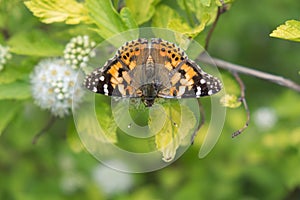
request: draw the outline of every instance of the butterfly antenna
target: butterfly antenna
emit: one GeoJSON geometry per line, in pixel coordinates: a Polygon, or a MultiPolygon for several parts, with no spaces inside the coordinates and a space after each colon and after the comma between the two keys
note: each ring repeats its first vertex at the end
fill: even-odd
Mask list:
{"type": "Polygon", "coordinates": [[[247,118],[246,122],[242,128],[236,131],[232,134],[232,138],[236,137],[237,136],[243,132],[248,126],[250,121],[250,113],[245,97],[245,86],[243,82],[239,76],[237,72],[232,72],[233,75],[237,81],[240,87],[241,91],[241,95],[239,99],[239,101],[241,101],[244,106],[245,110],[246,110],[247,118]]]}
{"type": "Polygon", "coordinates": [[[199,123],[197,128],[192,135],[191,140],[191,144],[195,143],[194,142],[194,140],[198,133],[201,127],[204,125],[205,121],[205,111],[203,106],[200,100],[201,99],[197,99],[198,105],[199,105],[200,115],[200,119],[201,121],[199,123]]]}

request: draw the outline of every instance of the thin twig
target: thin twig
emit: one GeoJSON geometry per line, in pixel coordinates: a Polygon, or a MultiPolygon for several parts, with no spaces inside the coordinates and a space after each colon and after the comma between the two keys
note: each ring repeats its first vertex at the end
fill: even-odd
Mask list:
{"type": "Polygon", "coordinates": [[[212,35],[219,20],[221,14],[222,14],[227,11],[227,9],[226,5],[223,0],[221,0],[219,1],[223,4],[222,5],[221,7],[218,7],[216,18],[211,27],[209,31],[205,40],[205,48],[207,51],[209,44],[210,40],[212,35]]]}
{"type": "Polygon", "coordinates": [[[248,68],[247,67],[231,63],[220,59],[214,58],[209,57],[203,54],[201,56],[197,58],[197,60],[206,64],[212,65],[216,65],[219,68],[225,69],[230,71],[244,74],[249,75],[269,81],[285,87],[287,87],[294,90],[298,92],[300,92],[300,85],[288,79],[275,75],[248,68]]]}
{"type": "Polygon", "coordinates": [[[205,111],[203,106],[200,100],[201,99],[197,99],[197,101],[199,106],[200,114],[200,119],[201,121],[199,123],[197,128],[192,135],[191,140],[191,144],[195,143],[194,142],[194,140],[201,127],[204,125],[205,121],[205,114],[204,110],[205,111]]]}
{"type": "Polygon", "coordinates": [[[5,28],[0,28],[0,31],[5,40],[8,40],[10,37],[9,31],[5,28]]]}
{"type": "Polygon", "coordinates": [[[53,116],[51,116],[51,117],[47,123],[34,137],[32,141],[32,144],[36,144],[38,140],[42,135],[46,133],[46,132],[54,123],[56,118],[53,116]]]}
{"type": "Polygon", "coordinates": [[[240,129],[236,131],[232,134],[232,138],[236,137],[237,136],[243,132],[248,126],[250,121],[250,111],[247,104],[245,96],[245,89],[246,89],[244,84],[240,77],[239,76],[237,72],[232,72],[233,75],[237,81],[240,87],[241,91],[241,95],[239,100],[243,103],[245,109],[247,114],[247,119],[245,125],[240,129]]]}

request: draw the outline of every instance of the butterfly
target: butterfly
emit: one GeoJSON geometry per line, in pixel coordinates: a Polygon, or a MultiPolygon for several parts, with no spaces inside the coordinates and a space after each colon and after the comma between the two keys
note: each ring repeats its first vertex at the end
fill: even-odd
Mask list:
{"type": "Polygon", "coordinates": [[[119,48],[114,56],[105,63],[103,67],[95,69],[91,74],[87,75],[84,82],[84,86],[88,89],[93,92],[115,97],[140,98],[146,107],[152,107],[156,98],[180,99],[181,98],[196,98],[213,95],[222,89],[222,83],[218,78],[204,72],[194,61],[190,60],[182,49],[173,43],[164,40],[159,38],[150,38],[152,39],[139,38],[139,39],[127,42],[119,48]]]}

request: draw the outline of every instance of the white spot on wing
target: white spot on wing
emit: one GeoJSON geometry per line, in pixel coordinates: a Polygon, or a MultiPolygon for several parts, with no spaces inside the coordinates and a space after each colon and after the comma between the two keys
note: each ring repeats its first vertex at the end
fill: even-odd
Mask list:
{"type": "Polygon", "coordinates": [[[104,94],[107,95],[108,95],[108,89],[106,88],[104,88],[104,94]]]}
{"type": "Polygon", "coordinates": [[[196,96],[199,97],[201,94],[201,87],[199,85],[197,88],[196,96]]]}
{"type": "Polygon", "coordinates": [[[118,87],[119,90],[121,94],[125,96],[126,94],[126,90],[125,92],[124,85],[123,84],[119,84],[118,87]]]}
{"type": "Polygon", "coordinates": [[[182,96],[184,94],[186,87],[187,86],[180,86],[179,89],[177,96],[182,96]]]}

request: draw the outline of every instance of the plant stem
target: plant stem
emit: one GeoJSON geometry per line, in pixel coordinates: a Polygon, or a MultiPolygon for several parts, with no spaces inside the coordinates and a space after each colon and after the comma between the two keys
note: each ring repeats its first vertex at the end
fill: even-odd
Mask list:
{"type": "Polygon", "coordinates": [[[226,6],[222,0],[219,1],[223,4],[222,5],[221,7],[218,7],[216,18],[212,25],[212,26],[209,31],[205,40],[205,47],[206,51],[208,49],[210,40],[212,35],[219,20],[221,14],[222,14],[227,11],[227,7],[226,6]]]}
{"type": "Polygon", "coordinates": [[[243,132],[248,126],[250,121],[250,110],[249,110],[245,96],[245,90],[246,88],[243,82],[236,71],[233,71],[232,73],[235,78],[240,86],[241,92],[240,100],[244,106],[245,110],[247,114],[247,119],[245,124],[242,128],[237,131],[236,131],[232,134],[232,138],[236,137],[237,136],[243,132]]]}
{"type": "Polygon", "coordinates": [[[53,116],[51,116],[51,117],[47,123],[34,137],[32,141],[32,144],[36,144],[38,140],[41,136],[47,132],[54,123],[56,118],[53,116]]]}

